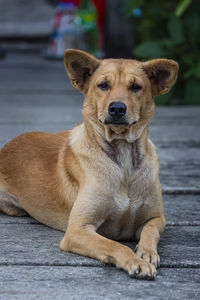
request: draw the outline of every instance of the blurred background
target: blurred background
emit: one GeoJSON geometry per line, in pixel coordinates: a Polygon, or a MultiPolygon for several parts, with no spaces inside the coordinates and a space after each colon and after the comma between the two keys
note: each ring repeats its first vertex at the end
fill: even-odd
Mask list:
{"type": "Polygon", "coordinates": [[[114,57],[135,58],[143,60],[159,57],[174,59],[180,64],[179,78],[173,89],[166,95],[161,96],[156,99],[156,103],[160,105],[200,105],[200,99],[200,6],[198,0],[170,0],[166,1],[158,0],[147,1],[143,0],[38,0],[31,1],[20,0],[0,0],[0,59],[4,59],[11,53],[35,54],[46,59],[62,60],[64,48],[78,48],[89,52],[99,57],[114,57]]]}

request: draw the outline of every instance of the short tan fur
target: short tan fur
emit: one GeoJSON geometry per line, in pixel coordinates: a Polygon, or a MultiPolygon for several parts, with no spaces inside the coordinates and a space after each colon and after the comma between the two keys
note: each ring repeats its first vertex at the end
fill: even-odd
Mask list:
{"type": "Polygon", "coordinates": [[[51,227],[66,232],[60,243],[60,250],[68,251],[100,260],[104,262],[112,263],[128,272],[130,276],[143,279],[153,279],[160,261],[157,251],[157,245],[159,238],[165,227],[165,220],[163,212],[162,197],[159,175],[159,162],[154,146],[148,138],[149,125],[154,112],[154,96],[168,92],[177,78],[178,66],[175,61],[164,59],[155,59],[144,63],[136,60],[116,59],[99,60],[81,50],[65,50],[64,57],[65,67],[73,86],[83,92],[85,96],[83,107],[83,123],[70,130],[57,133],[30,132],[17,137],[3,147],[0,153],[0,210],[8,215],[21,216],[27,213],[39,221],[51,227]],[[117,241],[126,240],[139,240],[135,253],[129,248],[117,241]]]}

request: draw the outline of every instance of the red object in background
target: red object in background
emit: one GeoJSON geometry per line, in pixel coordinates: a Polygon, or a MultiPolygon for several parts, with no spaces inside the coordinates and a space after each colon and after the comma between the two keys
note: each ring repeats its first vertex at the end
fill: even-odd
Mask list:
{"type": "Polygon", "coordinates": [[[100,48],[103,49],[104,49],[104,28],[105,12],[105,1],[107,0],[92,0],[92,1],[96,7],[98,12],[98,24],[99,36],[99,40],[100,48]]]}
{"type": "MultiPolygon", "coordinates": [[[[102,26],[103,26],[104,22],[105,12],[105,1],[107,0],[92,0],[92,1],[97,9],[98,13],[98,24],[102,26]]],[[[80,6],[79,5],[81,2],[81,0],[62,0],[59,2],[64,3],[73,2],[76,6],[80,6]]]]}
{"type": "Polygon", "coordinates": [[[98,12],[98,23],[101,27],[102,26],[104,25],[105,9],[105,0],[92,0],[92,1],[96,7],[98,12]]]}
{"type": "MultiPolygon", "coordinates": [[[[97,19],[98,24],[99,36],[99,40],[100,48],[103,49],[104,49],[104,29],[105,11],[105,1],[107,0],[92,0],[92,1],[96,8],[98,13],[98,21],[97,19]]],[[[78,7],[81,2],[81,0],[62,0],[59,2],[64,3],[73,2],[78,7]]]]}

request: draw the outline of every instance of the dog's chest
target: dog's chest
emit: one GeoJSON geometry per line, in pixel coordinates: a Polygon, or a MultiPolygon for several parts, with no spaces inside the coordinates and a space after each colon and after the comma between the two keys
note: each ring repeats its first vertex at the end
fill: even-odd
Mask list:
{"type": "Polygon", "coordinates": [[[140,158],[136,150],[133,149],[132,145],[126,145],[125,143],[120,145],[116,148],[116,163],[118,163],[119,169],[119,178],[115,177],[115,188],[113,192],[113,200],[111,205],[109,218],[102,228],[105,235],[118,240],[122,239],[129,239],[133,238],[136,229],[136,225],[137,217],[140,211],[144,204],[144,199],[142,191],[143,187],[143,180],[144,178],[147,182],[149,178],[145,178],[145,162],[141,161],[141,156],[140,158]],[[134,157],[135,154],[138,157],[134,157]]]}
{"type": "Polygon", "coordinates": [[[136,230],[137,221],[137,217],[142,207],[144,202],[142,198],[135,198],[130,196],[125,192],[121,192],[117,194],[117,190],[113,198],[112,204],[110,210],[110,214],[107,220],[102,227],[104,234],[109,237],[113,239],[119,240],[123,240],[132,239],[136,230]]]}

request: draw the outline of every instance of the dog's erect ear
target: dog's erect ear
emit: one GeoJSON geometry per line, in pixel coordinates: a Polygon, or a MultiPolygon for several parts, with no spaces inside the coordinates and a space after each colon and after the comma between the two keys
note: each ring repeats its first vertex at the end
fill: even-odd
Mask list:
{"type": "Polygon", "coordinates": [[[143,64],[143,68],[149,79],[151,83],[153,96],[157,96],[168,92],[176,80],[178,71],[178,65],[175,61],[166,59],[153,59],[155,60],[148,61],[144,63],[143,64]]]}
{"type": "Polygon", "coordinates": [[[83,51],[79,50],[70,49],[64,51],[64,65],[73,86],[78,89],[82,92],[86,92],[87,90],[89,81],[92,75],[99,65],[100,61],[91,55],[83,51]]]}

